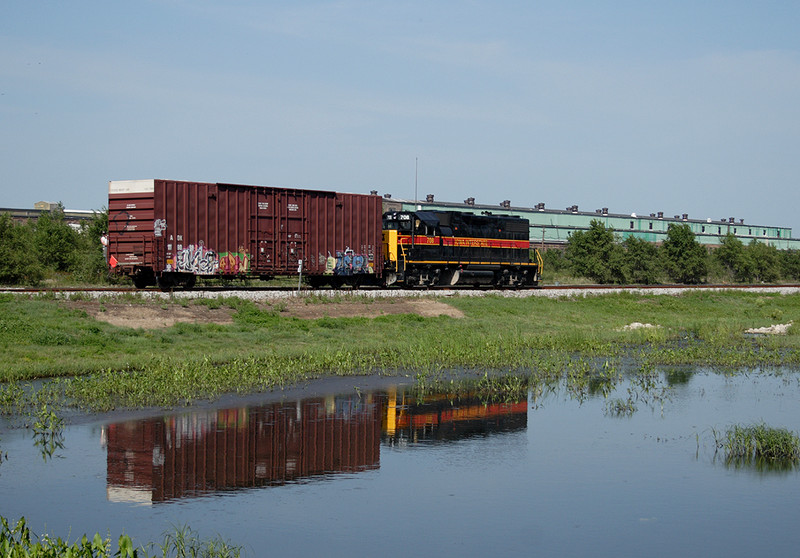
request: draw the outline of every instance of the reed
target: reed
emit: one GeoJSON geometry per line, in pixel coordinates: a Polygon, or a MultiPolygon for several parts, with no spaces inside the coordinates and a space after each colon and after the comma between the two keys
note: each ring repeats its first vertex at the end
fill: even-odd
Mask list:
{"type": "Polygon", "coordinates": [[[728,429],[724,434],[714,431],[715,440],[717,449],[723,451],[727,463],[734,465],[744,465],[779,464],[797,466],[800,462],[800,438],[796,433],[784,428],[771,427],[763,423],[747,426],[735,425],[728,429]]]}
{"type": "Polygon", "coordinates": [[[66,556],[74,558],[186,558],[190,557],[217,558],[235,558],[241,555],[241,548],[219,537],[209,538],[202,538],[194,531],[187,527],[174,527],[172,531],[164,533],[162,543],[150,543],[144,546],[135,547],[130,537],[124,534],[119,537],[116,551],[112,553],[112,543],[110,537],[103,538],[98,532],[91,540],[85,535],[78,541],[70,542],[59,537],[54,538],[48,534],[36,535],[28,525],[24,516],[12,525],[5,517],[0,516],[0,551],[4,557],[15,558],[49,558],[59,556],[66,556]]]}

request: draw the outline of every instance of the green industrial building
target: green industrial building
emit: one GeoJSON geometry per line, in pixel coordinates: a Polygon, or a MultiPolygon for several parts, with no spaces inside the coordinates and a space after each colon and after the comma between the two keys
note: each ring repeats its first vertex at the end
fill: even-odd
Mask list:
{"type": "Polygon", "coordinates": [[[647,215],[610,213],[607,207],[590,212],[582,211],[575,205],[562,210],[546,208],[544,202],[532,207],[515,207],[507,200],[497,205],[477,204],[474,198],[469,198],[462,203],[444,202],[435,201],[433,195],[427,195],[424,201],[393,199],[388,193],[384,198],[384,209],[388,211],[421,209],[426,210],[461,211],[483,214],[499,214],[517,216],[527,219],[530,224],[530,237],[532,245],[542,248],[556,248],[565,246],[572,231],[588,230],[592,220],[599,220],[623,239],[632,236],[656,243],[665,241],[669,224],[689,225],[699,243],[713,246],[719,244],[720,238],[730,233],[746,245],[754,240],[783,250],[800,248],[800,239],[791,238],[791,228],[785,227],[752,224],[732,217],[717,219],[691,219],[687,214],[667,216],[660,212],[647,215]]]}

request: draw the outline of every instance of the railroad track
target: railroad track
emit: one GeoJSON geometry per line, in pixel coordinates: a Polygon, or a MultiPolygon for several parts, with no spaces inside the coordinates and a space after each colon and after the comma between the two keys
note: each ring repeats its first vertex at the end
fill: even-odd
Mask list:
{"type": "Polygon", "coordinates": [[[243,296],[257,298],[278,298],[300,294],[315,294],[323,296],[350,295],[385,297],[419,296],[429,294],[433,296],[496,294],[509,297],[544,296],[581,296],[617,292],[660,294],[677,294],[683,291],[699,291],[732,290],[787,294],[800,293],[800,284],[763,285],[747,284],[725,284],[683,285],[662,284],[658,285],[543,285],[533,289],[500,289],[484,287],[438,287],[410,289],[371,287],[363,287],[356,289],[317,289],[282,286],[198,286],[191,290],[177,289],[166,293],[156,288],[138,289],[131,287],[0,287],[0,293],[51,295],[63,298],[86,296],[93,298],[129,294],[153,298],[206,298],[220,296],[243,296]]]}

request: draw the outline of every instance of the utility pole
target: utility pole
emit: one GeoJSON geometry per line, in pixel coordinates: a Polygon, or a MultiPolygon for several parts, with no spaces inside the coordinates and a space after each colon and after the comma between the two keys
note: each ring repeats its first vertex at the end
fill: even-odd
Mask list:
{"type": "Polygon", "coordinates": [[[415,208],[418,204],[418,157],[415,157],[415,190],[414,194],[415,208]]]}

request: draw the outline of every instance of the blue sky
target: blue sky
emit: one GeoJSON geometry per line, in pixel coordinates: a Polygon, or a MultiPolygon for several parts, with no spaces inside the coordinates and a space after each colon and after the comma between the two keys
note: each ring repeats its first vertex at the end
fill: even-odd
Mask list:
{"type": "Polygon", "coordinates": [[[561,2],[513,1],[304,2],[155,0],[150,2],[7,0],[0,25],[0,207],[31,207],[36,200],[62,201],[67,208],[98,209],[106,205],[108,180],[160,178],[386,193],[413,199],[416,161],[419,196],[433,192],[438,200],[459,201],[469,197],[491,205],[509,198],[514,205],[562,208],[575,204],[585,211],[607,206],[612,212],[684,214],[697,219],[743,218],[751,224],[789,226],[800,237],[800,2],[679,1],[561,2]]]}

